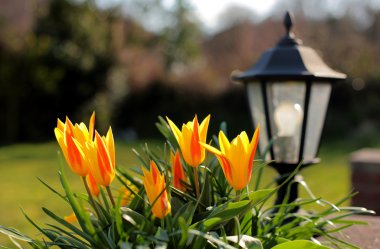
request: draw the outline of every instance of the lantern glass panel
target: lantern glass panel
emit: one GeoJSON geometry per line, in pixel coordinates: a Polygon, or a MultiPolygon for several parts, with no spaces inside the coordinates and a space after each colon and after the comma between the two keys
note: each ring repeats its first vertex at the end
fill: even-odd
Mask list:
{"type": "MultiPolygon", "coordinates": [[[[264,105],[264,101],[262,93],[263,92],[261,88],[260,82],[253,82],[248,84],[247,85],[247,91],[249,104],[251,113],[251,117],[253,117],[254,126],[256,127],[260,124],[260,136],[259,149],[262,154],[267,150],[268,142],[268,136],[266,119],[264,105]]],[[[267,153],[265,160],[270,161],[270,153],[267,153]]]]}
{"type": "Polygon", "coordinates": [[[306,87],[306,83],[304,82],[286,81],[288,82],[268,82],[266,85],[271,132],[272,131],[274,159],[277,162],[293,164],[298,163],[300,150],[302,125],[304,116],[304,107],[306,87]]]}
{"type": "Polygon", "coordinates": [[[310,98],[308,116],[305,139],[304,152],[304,160],[309,161],[313,160],[317,155],[320,139],[323,127],[325,121],[325,117],[331,92],[331,84],[324,82],[316,82],[312,84],[310,98]]]}

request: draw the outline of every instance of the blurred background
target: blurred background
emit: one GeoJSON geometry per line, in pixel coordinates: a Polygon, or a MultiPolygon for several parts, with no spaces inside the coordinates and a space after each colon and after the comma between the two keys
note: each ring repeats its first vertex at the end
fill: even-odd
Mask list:
{"type": "Polygon", "coordinates": [[[213,123],[217,127],[221,121],[226,120],[232,132],[251,129],[244,87],[230,81],[230,73],[236,69],[244,70],[251,66],[265,50],[273,46],[284,33],[282,18],[287,9],[295,15],[294,33],[307,45],[317,50],[329,66],[349,75],[347,81],[336,85],[332,95],[323,139],[339,139],[356,136],[372,139],[380,122],[380,106],[378,101],[380,94],[380,1],[368,0],[322,1],[318,0],[302,1],[267,1],[260,3],[224,0],[217,3],[193,0],[34,0],[1,0],[0,21],[0,145],[51,140],[57,117],[64,119],[67,114],[73,121],[86,120],[94,109],[97,115],[97,127],[102,131],[112,124],[118,138],[134,139],[160,136],[153,126],[159,115],[171,117],[174,121],[183,122],[191,118],[196,113],[202,117],[209,113],[213,116],[213,123]]]}
{"type": "MultiPolygon", "coordinates": [[[[191,120],[197,113],[202,120],[207,114],[212,114],[209,134],[215,134],[222,120],[227,122],[230,138],[242,130],[253,133],[244,86],[231,82],[230,75],[236,69],[247,70],[264,51],[274,46],[284,33],[282,19],[287,9],[295,16],[294,32],[306,45],[314,48],[330,67],[348,75],[348,80],[334,85],[322,139],[321,154],[322,164],[305,169],[303,174],[313,188],[323,197],[334,202],[351,191],[348,157],[351,152],[360,148],[380,146],[380,0],[287,0],[245,1],[153,0],[0,0],[0,194],[2,202],[0,206],[0,224],[19,228],[23,231],[33,231],[17,207],[21,205],[31,217],[41,222],[47,221],[39,207],[46,206],[67,216],[68,210],[63,209],[57,197],[36,180],[37,176],[58,188],[56,151],[60,149],[53,140],[57,117],[63,120],[67,114],[73,122],[87,122],[92,112],[96,111],[96,127],[102,134],[111,124],[118,144],[116,157],[120,165],[139,165],[130,148],[144,141],[155,141],[162,137],[154,125],[158,115],[170,117],[177,124],[191,120]]],[[[74,186],[83,191],[77,178],[72,176],[74,186]]],[[[276,175],[268,169],[268,182],[276,175]]],[[[0,245],[6,237],[0,235],[0,245]]]]}

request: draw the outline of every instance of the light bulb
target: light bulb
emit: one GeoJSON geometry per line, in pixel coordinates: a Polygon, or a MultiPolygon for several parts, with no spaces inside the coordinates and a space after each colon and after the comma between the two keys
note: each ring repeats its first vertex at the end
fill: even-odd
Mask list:
{"type": "Polygon", "coordinates": [[[295,136],[296,133],[302,121],[303,117],[303,111],[300,105],[296,103],[286,102],[282,102],[275,108],[274,113],[274,120],[278,130],[278,134],[276,134],[280,137],[290,137],[295,136]]]}

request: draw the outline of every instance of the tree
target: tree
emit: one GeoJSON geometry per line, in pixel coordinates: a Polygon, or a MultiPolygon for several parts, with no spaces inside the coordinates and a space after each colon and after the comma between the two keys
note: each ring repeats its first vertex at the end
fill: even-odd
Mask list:
{"type": "Polygon", "coordinates": [[[27,38],[26,45],[19,51],[13,51],[5,47],[0,48],[0,64],[1,68],[0,91],[3,98],[2,106],[6,120],[0,124],[7,142],[30,139],[41,139],[49,137],[56,122],[55,117],[64,118],[63,114],[78,115],[80,108],[93,98],[98,91],[104,89],[108,71],[114,62],[111,39],[111,26],[114,14],[110,11],[99,11],[91,1],[51,0],[39,9],[33,31],[27,38]]]}

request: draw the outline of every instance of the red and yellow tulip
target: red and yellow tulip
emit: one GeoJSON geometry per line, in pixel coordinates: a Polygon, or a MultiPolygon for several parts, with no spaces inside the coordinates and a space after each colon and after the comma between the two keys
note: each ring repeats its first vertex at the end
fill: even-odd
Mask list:
{"type": "Polygon", "coordinates": [[[88,155],[89,165],[89,169],[96,182],[104,187],[108,187],[113,180],[115,176],[116,167],[115,164],[115,149],[113,135],[112,130],[110,127],[106,136],[101,137],[97,131],[95,131],[95,136],[94,140],[88,141],[86,143],[86,154],[88,155]]]}
{"type": "Polygon", "coordinates": [[[126,206],[131,202],[134,197],[134,195],[132,191],[130,190],[131,188],[134,192],[138,192],[139,191],[136,187],[136,186],[132,184],[127,180],[125,180],[125,182],[128,186],[130,188],[128,188],[124,186],[120,187],[118,192],[121,197],[120,207],[121,206],[126,206]]]}
{"type": "Polygon", "coordinates": [[[78,220],[74,212],[69,215],[65,216],[64,215],[64,220],[69,223],[72,224],[75,222],[79,221],[78,220]]]}
{"type": "Polygon", "coordinates": [[[186,163],[193,167],[197,167],[204,161],[205,157],[205,150],[200,144],[200,142],[205,143],[206,141],[208,126],[209,125],[210,115],[208,115],[202,122],[199,126],[198,120],[196,115],[193,120],[187,123],[182,125],[182,131],[168,118],[167,119],[168,123],[179,145],[182,152],[183,157],[186,163]]]}
{"type": "Polygon", "coordinates": [[[168,199],[168,195],[165,189],[166,185],[164,175],[159,171],[155,162],[150,160],[150,169],[149,171],[144,168],[142,168],[144,176],[143,181],[144,187],[151,205],[154,203],[152,210],[154,216],[161,219],[171,212],[171,205],[168,199]]]}
{"type": "Polygon", "coordinates": [[[88,173],[86,177],[86,181],[89,188],[90,192],[93,196],[99,196],[100,190],[98,185],[94,178],[91,174],[92,173],[88,173]]]}
{"type": "Polygon", "coordinates": [[[66,160],[73,172],[81,176],[87,175],[88,171],[88,161],[85,154],[84,149],[86,141],[91,140],[94,129],[95,113],[93,113],[91,117],[89,127],[89,131],[84,123],[73,125],[67,116],[64,124],[59,118],[57,124],[57,126],[54,130],[55,135],[61,149],[66,160]]]}
{"type": "Polygon", "coordinates": [[[186,187],[182,184],[187,182],[187,180],[183,166],[181,162],[179,150],[178,152],[177,150],[175,156],[173,152],[170,153],[171,159],[172,168],[173,182],[173,186],[179,190],[184,191],[186,191],[186,187]]]}
{"type": "Polygon", "coordinates": [[[247,132],[242,132],[235,138],[230,143],[222,131],[219,132],[219,138],[220,150],[209,145],[202,143],[202,146],[212,153],[215,154],[219,162],[222,167],[224,174],[229,184],[236,190],[241,190],[249,183],[251,176],[253,161],[255,154],[258,142],[259,134],[259,126],[255,131],[251,141],[250,142],[246,133],[247,132]]]}

